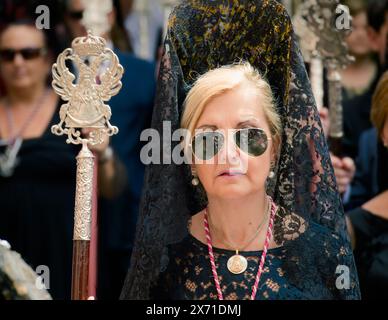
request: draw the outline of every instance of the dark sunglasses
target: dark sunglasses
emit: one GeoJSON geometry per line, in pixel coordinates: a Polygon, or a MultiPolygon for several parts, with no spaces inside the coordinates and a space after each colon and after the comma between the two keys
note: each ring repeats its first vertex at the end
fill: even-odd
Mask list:
{"type": "MultiPolygon", "coordinates": [[[[269,138],[263,129],[259,128],[244,128],[242,129],[237,129],[233,134],[233,138],[236,145],[239,149],[248,154],[256,157],[262,155],[267,150],[269,138]]],[[[208,160],[214,157],[223,147],[225,140],[224,134],[218,131],[206,131],[196,134],[193,138],[191,144],[191,148],[194,155],[201,160],[208,160]]]]}
{"type": "Polygon", "coordinates": [[[1,49],[0,52],[0,58],[2,61],[9,62],[14,61],[15,57],[17,54],[21,54],[24,60],[29,60],[37,58],[47,53],[47,52],[46,48],[23,48],[18,50],[12,49],[1,49]]]}
{"type": "Polygon", "coordinates": [[[76,20],[81,20],[83,17],[83,10],[79,10],[81,11],[69,11],[67,14],[71,19],[76,20]]]}

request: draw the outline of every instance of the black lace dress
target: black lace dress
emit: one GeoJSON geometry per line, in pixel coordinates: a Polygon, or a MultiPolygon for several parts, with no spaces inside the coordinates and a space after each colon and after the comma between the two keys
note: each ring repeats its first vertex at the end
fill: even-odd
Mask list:
{"type": "MultiPolygon", "coordinates": [[[[43,135],[38,138],[24,140],[18,155],[20,162],[11,177],[6,178],[0,176],[0,239],[6,239],[11,245],[13,250],[19,252],[24,260],[36,271],[39,266],[48,267],[49,273],[49,291],[54,299],[70,299],[71,275],[72,244],[75,192],[76,162],[75,158],[78,152],[79,147],[66,144],[65,138],[53,135],[50,130],[52,125],[59,123],[59,109],[57,109],[43,135]]],[[[4,153],[4,146],[0,151],[4,153]]]]}
{"type": "MultiPolygon", "coordinates": [[[[309,232],[301,233],[299,237],[281,247],[274,248],[268,250],[266,260],[256,296],[256,300],[294,300],[325,299],[338,299],[342,296],[341,290],[347,290],[349,294],[356,294],[354,284],[347,289],[334,286],[337,276],[334,269],[329,281],[323,269],[306,274],[304,283],[295,278],[289,272],[291,265],[294,270],[299,269],[300,257],[290,255],[289,249],[293,246],[307,245],[310,249],[306,254],[317,264],[324,264],[337,259],[331,250],[339,242],[335,235],[321,225],[313,223],[309,227],[309,232]],[[321,290],[324,286],[327,290],[321,290]]],[[[157,285],[151,291],[151,298],[157,300],[167,299],[172,300],[218,300],[217,293],[211,268],[207,245],[203,243],[190,234],[179,244],[168,246],[168,260],[163,262],[169,266],[162,271],[157,285]]],[[[247,270],[241,274],[233,274],[226,268],[228,259],[235,254],[235,251],[213,248],[217,270],[223,296],[225,300],[250,300],[257,272],[262,251],[245,251],[239,253],[247,258],[248,264],[247,270]]],[[[336,248],[344,262],[348,253],[345,248],[336,248]]],[[[281,219],[278,215],[276,219],[281,219]]]]}

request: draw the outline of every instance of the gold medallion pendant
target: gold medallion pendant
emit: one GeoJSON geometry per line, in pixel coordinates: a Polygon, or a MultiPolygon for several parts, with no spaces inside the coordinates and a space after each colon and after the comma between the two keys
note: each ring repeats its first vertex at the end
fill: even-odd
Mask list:
{"type": "Polygon", "coordinates": [[[246,271],[248,264],[247,259],[243,256],[238,254],[238,252],[236,252],[236,254],[229,258],[227,263],[227,267],[230,272],[234,274],[240,274],[246,271]]]}

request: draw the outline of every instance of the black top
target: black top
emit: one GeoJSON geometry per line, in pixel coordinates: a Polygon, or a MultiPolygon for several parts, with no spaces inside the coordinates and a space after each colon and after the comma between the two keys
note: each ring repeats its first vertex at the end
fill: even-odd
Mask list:
{"type": "MultiPolygon", "coordinates": [[[[324,227],[315,223],[311,223],[308,228],[309,232],[303,233],[294,240],[287,243],[283,246],[268,250],[263,270],[255,299],[260,300],[282,300],[339,299],[343,298],[341,291],[346,289],[336,288],[337,275],[335,269],[328,275],[319,266],[324,264],[333,259],[336,254],[341,251],[336,248],[335,240],[336,236],[324,227]],[[307,244],[310,248],[304,253],[316,263],[309,265],[305,259],[301,259],[302,255],[297,256],[293,254],[293,247],[307,244]],[[304,279],[296,278],[290,270],[298,270],[302,263],[304,267],[304,279]]],[[[162,260],[161,274],[157,283],[151,290],[151,298],[158,300],[217,300],[218,298],[207,246],[189,233],[182,242],[170,245],[162,260]]],[[[240,251],[239,254],[247,258],[248,266],[245,272],[237,275],[230,272],[227,268],[227,260],[236,253],[234,251],[217,248],[213,249],[217,272],[224,300],[250,300],[261,257],[263,251],[240,251]]],[[[354,287],[348,289],[349,293],[353,291],[354,287]]]]}
{"type": "Polygon", "coordinates": [[[362,299],[388,299],[388,220],[379,217],[361,208],[358,208],[348,213],[350,219],[352,223],[355,232],[356,244],[354,254],[359,275],[361,289],[362,299]]]}
{"type": "Polygon", "coordinates": [[[343,149],[345,155],[354,159],[357,157],[359,140],[362,133],[372,127],[372,124],[370,118],[370,114],[373,94],[378,82],[381,73],[379,71],[368,89],[363,93],[357,96],[349,97],[343,90],[343,122],[344,128],[343,149]]]}
{"type": "MultiPolygon", "coordinates": [[[[13,250],[17,251],[34,270],[39,266],[49,266],[50,276],[49,291],[53,298],[61,299],[70,298],[71,275],[72,239],[75,195],[76,157],[79,147],[66,144],[64,137],[58,137],[51,133],[51,125],[59,123],[59,113],[57,109],[42,137],[24,140],[18,155],[20,161],[13,175],[8,178],[0,177],[0,201],[1,205],[0,218],[0,239],[9,240],[13,250]]],[[[1,147],[0,152],[4,152],[4,147],[1,147]]]]}

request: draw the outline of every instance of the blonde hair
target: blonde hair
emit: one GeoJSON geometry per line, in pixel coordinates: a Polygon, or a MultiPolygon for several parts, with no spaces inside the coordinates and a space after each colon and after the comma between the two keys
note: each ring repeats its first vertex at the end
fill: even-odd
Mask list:
{"type": "Polygon", "coordinates": [[[384,127],[385,122],[388,115],[388,71],[383,74],[378,84],[372,99],[371,116],[371,120],[373,124],[377,130],[379,138],[381,137],[384,127]]]}
{"type": "MultiPolygon", "coordinates": [[[[270,85],[263,78],[258,71],[246,62],[225,66],[209,71],[198,78],[189,92],[184,102],[183,106],[184,110],[181,121],[181,128],[187,129],[192,137],[199,119],[210,100],[222,94],[242,86],[249,86],[254,89],[261,99],[261,104],[263,108],[265,116],[270,128],[275,153],[277,153],[281,142],[281,133],[282,129],[280,117],[276,110],[272,91],[270,85]]],[[[186,148],[189,142],[190,141],[186,141],[186,148]]]]}

